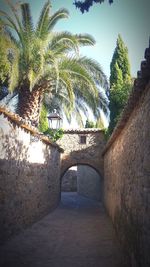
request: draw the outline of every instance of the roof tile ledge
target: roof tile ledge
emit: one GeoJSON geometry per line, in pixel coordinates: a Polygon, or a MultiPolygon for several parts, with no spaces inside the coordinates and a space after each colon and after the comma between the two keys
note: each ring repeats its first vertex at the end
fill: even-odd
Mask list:
{"type": "Polygon", "coordinates": [[[141,71],[138,71],[137,76],[137,78],[134,83],[133,89],[129,97],[128,101],[116,126],[112,134],[109,139],[103,152],[103,157],[120,134],[123,129],[125,126],[131,115],[131,114],[136,107],[138,105],[139,101],[145,92],[146,93],[149,89],[150,91],[150,43],[149,45],[149,49],[148,47],[145,51],[145,61],[142,61],[141,66],[141,71]]]}
{"type": "Polygon", "coordinates": [[[63,153],[64,151],[59,145],[55,143],[47,137],[47,136],[40,132],[38,130],[36,127],[32,126],[30,121],[24,119],[17,114],[16,114],[12,112],[3,105],[0,105],[0,115],[3,114],[5,118],[6,117],[14,124],[20,127],[29,132],[34,136],[36,136],[47,145],[50,145],[57,148],[59,152],[63,153]]]}
{"type": "Polygon", "coordinates": [[[120,134],[124,128],[131,115],[131,114],[137,106],[138,105],[141,98],[149,89],[150,91],[150,78],[148,83],[146,80],[136,80],[131,94],[127,103],[117,124],[114,130],[107,143],[102,155],[104,156],[111,146],[115,141],[120,134]]]}
{"type": "Polygon", "coordinates": [[[67,133],[70,134],[84,134],[93,133],[100,132],[104,132],[104,130],[97,128],[78,128],[74,129],[63,129],[64,133],[67,134],[67,133]]]}

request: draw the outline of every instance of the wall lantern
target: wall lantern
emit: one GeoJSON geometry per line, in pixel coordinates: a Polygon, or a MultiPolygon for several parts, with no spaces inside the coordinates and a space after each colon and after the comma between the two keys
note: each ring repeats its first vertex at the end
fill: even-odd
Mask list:
{"type": "Polygon", "coordinates": [[[54,109],[54,112],[50,113],[47,118],[48,118],[49,128],[52,129],[59,129],[61,124],[62,119],[59,114],[58,114],[56,109],[54,109]]]}

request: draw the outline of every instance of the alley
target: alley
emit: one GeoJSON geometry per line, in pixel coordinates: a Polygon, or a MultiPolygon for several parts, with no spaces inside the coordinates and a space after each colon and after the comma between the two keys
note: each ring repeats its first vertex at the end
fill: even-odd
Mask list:
{"type": "Polygon", "coordinates": [[[79,267],[123,267],[123,258],[110,221],[106,214],[102,205],[98,202],[79,196],[75,193],[63,193],[61,202],[58,208],[38,222],[5,244],[5,246],[1,247],[0,258],[0,266],[3,267],[79,267]]]}

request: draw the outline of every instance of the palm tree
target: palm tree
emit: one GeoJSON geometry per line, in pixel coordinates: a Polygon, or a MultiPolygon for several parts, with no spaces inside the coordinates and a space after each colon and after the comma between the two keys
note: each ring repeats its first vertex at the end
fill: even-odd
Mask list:
{"type": "Polygon", "coordinates": [[[80,35],[74,35],[68,32],[56,33],[52,31],[56,23],[61,19],[68,18],[68,11],[65,9],[59,9],[55,14],[50,15],[51,6],[49,1],[47,1],[42,10],[36,28],[33,25],[29,4],[25,3],[18,6],[21,11],[21,18],[18,9],[9,2],[9,5],[13,14],[13,18],[3,11],[0,11],[0,21],[10,37],[13,45],[11,51],[11,64],[12,70],[10,75],[9,84],[10,91],[18,88],[19,99],[17,109],[17,113],[24,118],[30,120],[33,125],[37,126],[39,122],[39,117],[41,105],[45,93],[54,94],[61,88],[65,91],[70,103],[70,110],[74,108],[76,90],[86,99],[94,99],[93,106],[95,110],[99,100],[99,93],[97,87],[98,83],[106,88],[107,86],[107,80],[99,64],[89,59],[79,56],[79,47],[86,45],[94,45],[95,41],[89,34],[80,35]],[[9,31],[12,30],[17,34],[17,38],[9,31]]]}
{"type": "MultiPolygon", "coordinates": [[[[68,97],[68,95],[64,87],[62,86],[58,88],[57,92],[53,92],[52,90],[50,94],[48,93],[45,94],[43,101],[44,107],[43,105],[42,114],[44,109],[45,113],[44,111],[44,116],[46,119],[46,112],[47,110],[47,114],[52,112],[55,108],[63,118],[64,115],[70,124],[72,118],[75,118],[79,126],[82,127],[84,126],[83,115],[84,113],[84,117],[88,118],[89,116],[89,111],[92,111],[96,121],[100,120],[101,114],[100,110],[102,109],[106,115],[107,113],[108,115],[108,100],[105,94],[106,93],[99,92],[98,104],[95,100],[95,96],[88,91],[86,87],[84,87],[80,86],[78,89],[78,85],[75,85],[74,90],[75,99],[74,100],[72,104],[70,100],[68,97]]],[[[43,120],[42,115],[41,118],[43,120]]]]}

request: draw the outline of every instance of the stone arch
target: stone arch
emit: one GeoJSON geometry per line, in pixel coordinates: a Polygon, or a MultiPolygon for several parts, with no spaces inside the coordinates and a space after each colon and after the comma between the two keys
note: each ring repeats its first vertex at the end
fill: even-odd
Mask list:
{"type": "Polygon", "coordinates": [[[65,131],[63,137],[60,139],[58,144],[63,148],[64,152],[61,156],[61,163],[60,178],[62,179],[63,176],[67,170],[68,169],[72,166],[82,165],[86,165],[92,167],[103,179],[103,174],[104,164],[102,154],[106,143],[104,135],[104,131],[103,131],[99,129],[93,129],[87,129],[67,130],[65,131]],[[87,142],[81,142],[81,137],[85,137],[86,141],[87,142]]]}
{"type": "Polygon", "coordinates": [[[60,177],[60,181],[61,181],[63,177],[68,170],[69,169],[74,166],[80,166],[78,165],[84,166],[88,166],[95,170],[99,176],[100,175],[103,179],[102,171],[93,164],[92,165],[90,161],[90,163],[84,162],[80,162],[76,163],[71,163],[68,165],[67,163],[66,166],[62,169],[61,170],[60,177]]]}
{"type": "Polygon", "coordinates": [[[80,195],[86,197],[99,201],[103,201],[103,177],[99,169],[98,169],[90,163],[84,163],[80,163],[69,165],[67,167],[61,174],[60,184],[62,193],[73,192],[75,192],[80,195]],[[74,169],[70,168],[73,167],[78,167],[74,169]]]}

